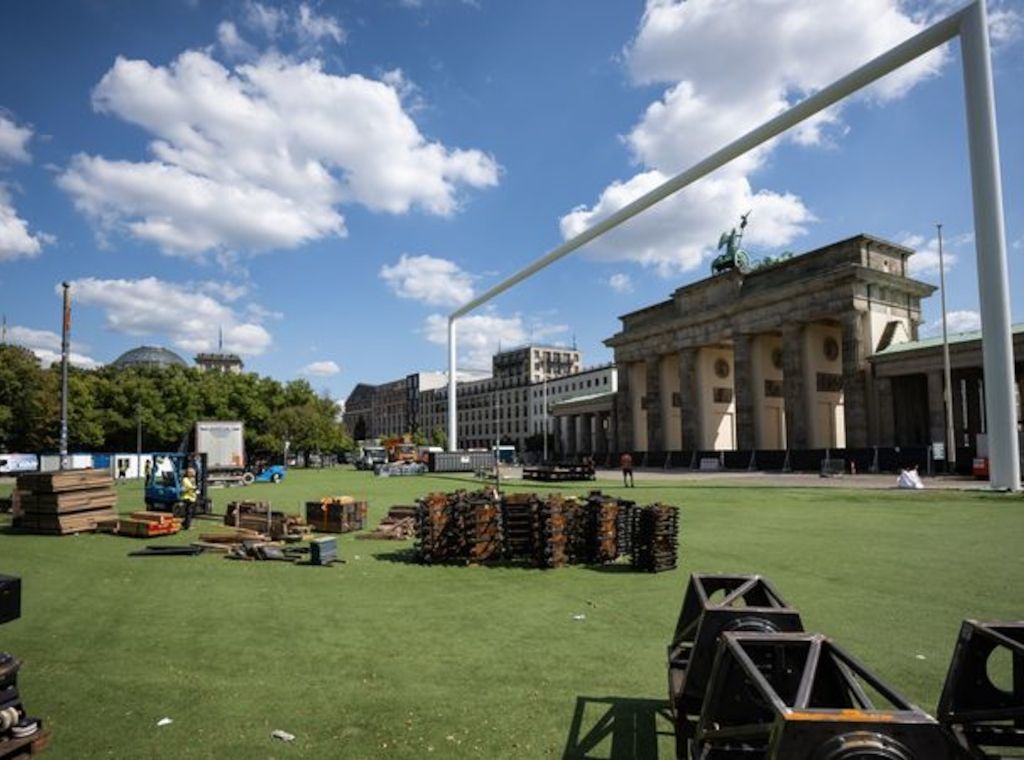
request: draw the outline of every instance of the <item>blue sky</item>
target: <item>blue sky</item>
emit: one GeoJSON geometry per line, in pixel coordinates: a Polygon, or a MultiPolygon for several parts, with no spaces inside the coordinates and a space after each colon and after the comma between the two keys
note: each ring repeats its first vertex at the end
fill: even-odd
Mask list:
{"type": "MultiPolygon", "coordinates": [[[[251,369],[283,379],[301,377],[341,398],[358,382],[381,382],[446,365],[445,314],[648,189],[954,8],[954,2],[715,0],[628,2],[624,0],[353,0],[349,2],[252,2],[89,0],[46,3],[15,0],[0,7],[0,310],[7,318],[8,336],[50,359],[59,348],[59,282],[74,282],[74,345],[79,363],[107,362],[139,343],[165,345],[187,356],[216,346],[218,328],[251,369]]],[[[978,310],[959,49],[953,42],[815,122],[744,158],[508,293],[466,320],[459,332],[463,367],[484,367],[493,348],[529,340],[578,344],[588,365],[611,359],[601,341],[618,330],[618,315],[665,298],[674,288],[707,275],[717,236],[753,208],[745,244],[754,257],[807,250],[863,231],[915,246],[918,278],[937,283],[934,223],[943,222],[953,327],[975,328],[978,310]]],[[[1023,321],[1024,249],[1024,10],[1019,2],[989,0],[1014,320],[1023,321]]],[[[925,331],[933,330],[940,308],[936,296],[925,307],[925,331]]]]}

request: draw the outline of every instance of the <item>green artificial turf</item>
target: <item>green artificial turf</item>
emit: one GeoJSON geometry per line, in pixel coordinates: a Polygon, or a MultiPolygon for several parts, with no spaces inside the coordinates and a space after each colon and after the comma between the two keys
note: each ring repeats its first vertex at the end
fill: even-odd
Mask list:
{"type": "MultiPolygon", "coordinates": [[[[636,574],[622,567],[533,570],[512,568],[424,567],[407,561],[412,542],[339,541],[345,564],[328,568],[228,561],[219,556],[128,558],[144,541],[103,535],[48,537],[0,533],[0,572],[23,577],[23,618],[0,627],[0,647],[24,659],[20,682],[27,708],[44,718],[54,734],[49,758],[339,758],[672,756],[670,726],[656,715],[666,693],[665,651],[690,571],[761,573],[802,613],[806,628],[830,635],[899,691],[931,712],[935,706],[961,619],[1019,619],[1024,617],[1024,565],[1021,561],[1022,498],[981,493],[871,491],[644,484],[626,492],[611,481],[597,484],[645,503],[660,501],[681,506],[681,568],[661,575],[636,574]],[[293,744],[270,739],[274,728],[296,735],[293,744]],[[609,734],[592,747],[600,724],[609,734]]],[[[421,494],[475,484],[469,479],[431,477],[381,478],[346,469],[290,473],[285,483],[214,492],[218,512],[231,498],[267,499],[287,511],[325,495],[348,494],[369,499],[372,526],[392,504],[410,503],[421,494]]],[[[138,485],[119,486],[121,512],[142,508],[138,485]]],[[[590,484],[566,485],[559,490],[582,494],[590,484]]],[[[533,484],[513,490],[548,490],[533,484]]]]}

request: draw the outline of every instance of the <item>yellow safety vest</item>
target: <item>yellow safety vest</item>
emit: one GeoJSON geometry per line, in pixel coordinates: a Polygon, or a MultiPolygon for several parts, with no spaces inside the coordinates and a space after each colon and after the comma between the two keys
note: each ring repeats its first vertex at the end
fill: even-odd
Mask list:
{"type": "Polygon", "coordinates": [[[184,476],[181,481],[182,495],[182,500],[186,502],[195,502],[197,498],[196,485],[190,477],[184,476]]]}

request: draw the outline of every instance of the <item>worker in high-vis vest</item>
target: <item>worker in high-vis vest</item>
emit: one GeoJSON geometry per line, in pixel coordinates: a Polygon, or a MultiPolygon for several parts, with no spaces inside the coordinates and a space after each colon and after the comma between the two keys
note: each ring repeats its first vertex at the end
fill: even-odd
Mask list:
{"type": "Polygon", "coordinates": [[[181,499],[184,507],[183,526],[183,530],[188,530],[196,507],[197,494],[196,477],[196,471],[191,467],[186,469],[185,474],[181,481],[181,499]]]}

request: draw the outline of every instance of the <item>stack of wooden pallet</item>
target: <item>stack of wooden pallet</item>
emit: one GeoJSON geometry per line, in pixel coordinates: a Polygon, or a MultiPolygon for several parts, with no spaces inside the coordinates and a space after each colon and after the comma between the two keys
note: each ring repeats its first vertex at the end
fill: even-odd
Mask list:
{"type": "Polygon", "coordinates": [[[20,475],[17,480],[16,491],[17,512],[14,525],[25,532],[62,535],[96,530],[99,522],[117,518],[116,506],[117,497],[110,474],[106,470],[86,469],[20,475]]]}
{"type": "Polygon", "coordinates": [[[240,502],[230,502],[227,506],[224,521],[224,525],[261,532],[276,540],[292,536],[303,536],[312,531],[300,515],[288,515],[280,511],[274,511],[268,502],[242,501],[240,502]]]}
{"type": "Polygon", "coordinates": [[[133,512],[130,517],[118,517],[98,522],[98,530],[124,536],[143,538],[176,534],[181,530],[182,520],[168,513],[148,511],[133,512]]]}
{"type": "Polygon", "coordinates": [[[416,537],[416,522],[417,506],[394,506],[389,509],[388,515],[380,523],[376,529],[368,533],[361,533],[355,538],[375,540],[405,540],[416,537]]]}

